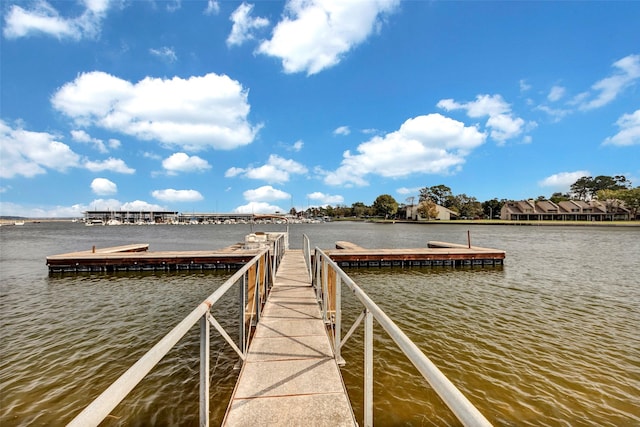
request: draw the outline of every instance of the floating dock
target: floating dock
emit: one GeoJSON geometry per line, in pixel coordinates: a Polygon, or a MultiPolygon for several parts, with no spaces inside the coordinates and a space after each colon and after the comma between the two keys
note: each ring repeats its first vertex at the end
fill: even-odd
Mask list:
{"type": "Polygon", "coordinates": [[[502,250],[435,241],[428,242],[426,248],[385,249],[367,249],[350,242],[337,241],[335,250],[326,251],[327,255],[341,267],[355,268],[382,267],[433,267],[444,266],[459,267],[464,266],[468,267],[479,266],[502,266],[507,253],[502,250]]]}
{"type": "MultiPolygon", "coordinates": [[[[51,273],[115,272],[122,271],[162,271],[238,269],[255,256],[259,252],[260,242],[253,241],[250,234],[244,243],[238,243],[219,250],[203,251],[149,251],[149,244],[135,244],[97,249],[50,256],[45,259],[51,273]]],[[[350,242],[337,241],[335,250],[326,251],[327,255],[341,267],[356,268],[383,267],[436,267],[440,266],[461,267],[489,267],[502,266],[506,255],[505,251],[488,248],[435,241],[429,241],[426,248],[385,249],[367,249],[350,242]]],[[[264,235],[258,234],[257,239],[264,235]]]]}
{"type": "Polygon", "coordinates": [[[345,387],[330,343],[317,299],[305,266],[302,250],[287,250],[280,265],[250,346],[225,417],[223,426],[268,425],[312,426],[357,426],[345,387]]]}
{"type": "Polygon", "coordinates": [[[162,271],[195,270],[238,269],[253,258],[260,250],[256,248],[246,248],[244,244],[239,243],[223,249],[212,251],[148,251],[149,244],[136,244],[98,249],[94,247],[90,250],[50,256],[46,258],[46,263],[49,268],[50,273],[64,273],[138,271],[162,271]]]}

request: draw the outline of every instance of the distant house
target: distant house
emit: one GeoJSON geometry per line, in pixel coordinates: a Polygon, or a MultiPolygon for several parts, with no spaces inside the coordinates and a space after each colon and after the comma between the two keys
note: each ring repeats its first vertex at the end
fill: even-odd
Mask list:
{"type": "Polygon", "coordinates": [[[548,220],[571,221],[597,221],[630,220],[630,212],[620,203],[607,203],[596,200],[587,201],[577,200],[562,201],[557,203],[552,202],[548,200],[525,200],[521,201],[510,201],[504,204],[501,211],[501,219],[505,220],[524,221],[548,220]]]}
{"type": "MultiPolygon", "coordinates": [[[[437,217],[432,219],[439,220],[449,220],[454,219],[458,217],[457,213],[445,207],[436,204],[437,213],[437,217]]],[[[428,220],[419,214],[418,209],[419,205],[407,205],[406,208],[406,219],[415,220],[415,221],[428,220]]]]}

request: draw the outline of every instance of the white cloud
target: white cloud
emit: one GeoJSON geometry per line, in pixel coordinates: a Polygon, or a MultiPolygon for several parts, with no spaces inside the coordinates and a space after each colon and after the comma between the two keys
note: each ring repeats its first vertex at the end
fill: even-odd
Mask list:
{"type": "Polygon", "coordinates": [[[55,108],[73,119],[80,125],[92,125],[134,136],[142,140],[157,140],[167,146],[179,146],[186,150],[221,149],[232,149],[249,144],[253,141],[260,127],[251,125],[248,120],[250,107],[247,102],[248,92],[236,81],[224,75],[210,74],[183,79],[178,77],[164,79],[148,77],[135,84],[103,72],[96,71],[81,74],[73,81],[65,84],[53,96],[51,101],[55,108]]]}
{"type": "Polygon", "coordinates": [[[553,86],[547,96],[547,99],[552,102],[556,102],[560,100],[565,95],[566,91],[567,90],[563,87],[559,86],[553,86]]]}
{"type": "Polygon", "coordinates": [[[117,193],[117,185],[113,182],[105,178],[95,178],[91,184],[91,188],[94,193],[98,195],[111,195],[117,193]]]}
{"type": "MultiPolygon", "coordinates": [[[[102,140],[97,138],[91,137],[86,131],[82,130],[71,130],[70,133],[73,141],[90,144],[94,146],[99,152],[103,153],[107,153],[108,149],[102,140]]],[[[111,148],[113,145],[110,141],[111,148]]]]}
{"type": "Polygon", "coordinates": [[[356,155],[346,151],[341,165],[336,171],[325,173],[325,183],[331,185],[367,185],[366,175],[373,174],[394,178],[407,176],[413,174],[447,174],[460,168],[471,151],[485,142],[486,136],[475,127],[467,127],[461,122],[436,114],[430,114],[409,119],[402,124],[399,130],[381,136],[377,136],[358,146],[356,155]]]}
{"type": "Polygon", "coordinates": [[[25,130],[19,127],[15,129],[6,124],[3,120],[0,120],[0,160],[1,164],[0,173],[0,178],[12,178],[17,175],[32,177],[39,174],[44,174],[48,168],[59,171],[65,171],[69,168],[80,166],[80,156],[71,150],[69,146],[57,140],[56,136],[45,132],[35,132],[25,130]]]}
{"type": "Polygon", "coordinates": [[[151,54],[169,63],[173,63],[177,61],[177,56],[174,49],[165,46],[161,48],[157,49],[152,48],[148,50],[151,54]]]}
{"type": "Polygon", "coordinates": [[[269,20],[261,17],[253,18],[250,15],[255,5],[248,4],[243,2],[231,15],[230,19],[233,23],[232,29],[226,41],[228,46],[238,46],[246,41],[254,38],[253,31],[269,25],[269,20]]]}
{"type": "Polygon", "coordinates": [[[589,172],[585,170],[569,172],[562,172],[549,176],[538,182],[538,185],[542,187],[549,187],[557,191],[563,192],[569,190],[570,186],[576,182],[580,177],[590,176],[589,172]]]}
{"type": "Polygon", "coordinates": [[[362,43],[379,27],[384,15],[392,13],[399,4],[399,0],[346,1],[338,0],[290,0],[286,6],[285,15],[273,30],[272,39],[262,42],[258,49],[259,53],[281,58],[285,73],[305,72],[309,75],[315,74],[340,62],[343,56],[356,46],[362,43]]]}
{"type": "Polygon", "coordinates": [[[204,14],[207,15],[214,15],[218,14],[220,10],[220,6],[218,1],[214,0],[208,0],[206,10],[205,8],[204,14]]]}
{"type": "Polygon", "coordinates": [[[166,189],[161,190],[155,190],[151,193],[153,197],[159,200],[167,202],[191,202],[203,200],[204,198],[201,193],[195,190],[184,190],[166,189]]]}
{"type": "Polygon", "coordinates": [[[258,202],[252,201],[245,205],[240,206],[233,210],[236,213],[242,213],[246,214],[255,213],[261,213],[265,214],[268,213],[285,212],[282,208],[276,205],[271,205],[266,202],[258,202]]]}
{"type": "Polygon", "coordinates": [[[420,192],[421,188],[422,187],[412,187],[414,188],[401,187],[396,190],[397,193],[403,195],[413,194],[417,194],[420,192]]]}
{"type": "Polygon", "coordinates": [[[189,156],[185,153],[180,152],[173,154],[162,162],[163,168],[170,174],[176,174],[179,172],[201,172],[211,168],[210,164],[205,160],[197,156],[189,156]]]}
{"type": "Polygon", "coordinates": [[[271,201],[280,200],[290,199],[291,195],[281,190],[276,189],[271,186],[263,186],[256,189],[247,190],[243,194],[245,200],[255,202],[267,202],[271,201]]]}
{"type": "Polygon", "coordinates": [[[536,125],[532,123],[527,123],[521,118],[513,116],[510,105],[503,99],[501,95],[477,95],[475,102],[458,103],[452,99],[444,99],[439,101],[437,106],[447,111],[458,110],[465,110],[468,116],[472,118],[488,117],[486,124],[487,128],[491,128],[490,136],[500,144],[504,143],[506,140],[514,138],[520,135],[526,127],[531,127],[536,125]]]}
{"type": "Polygon", "coordinates": [[[30,9],[25,9],[17,5],[12,5],[5,16],[4,36],[10,39],[30,36],[36,34],[43,34],[62,39],[68,38],[77,40],[96,37],[100,31],[101,22],[105,17],[109,4],[109,0],[83,0],[85,8],[81,15],[71,18],[62,17],[56,9],[44,0],[39,0],[34,2],[30,9]]]}
{"type": "Polygon", "coordinates": [[[112,158],[102,161],[87,161],[84,163],[84,167],[89,170],[93,172],[97,172],[108,171],[125,174],[131,174],[135,173],[135,169],[128,167],[124,161],[120,159],[112,158]]]}
{"type": "Polygon", "coordinates": [[[304,145],[303,141],[301,140],[299,140],[295,142],[291,148],[291,150],[297,152],[301,151],[304,145]]]}
{"type": "Polygon", "coordinates": [[[182,7],[182,1],[180,0],[174,0],[170,1],[167,1],[166,6],[166,10],[169,12],[174,12],[178,10],[182,7]]]}
{"type": "Polygon", "coordinates": [[[225,174],[225,177],[234,177],[239,175],[243,175],[248,178],[263,180],[272,183],[283,183],[289,181],[291,174],[304,174],[308,171],[306,167],[296,161],[289,159],[285,159],[277,155],[270,155],[268,162],[264,165],[257,167],[240,168],[234,167],[228,169],[225,174]]]}
{"type": "Polygon", "coordinates": [[[617,134],[604,140],[603,144],[608,145],[627,146],[636,145],[640,145],[640,110],[637,110],[630,114],[625,114],[618,119],[616,123],[620,130],[617,134]]]}
{"type": "Polygon", "coordinates": [[[530,90],[532,87],[525,79],[521,79],[519,82],[520,91],[522,92],[526,92],[530,90]]]}
{"type": "Polygon", "coordinates": [[[612,75],[597,82],[590,88],[597,93],[593,96],[588,92],[580,94],[575,100],[580,105],[580,109],[585,110],[589,110],[601,107],[611,102],[624,90],[636,82],[640,77],[640,54],[636,54],[627,56],[613,63],[615,70],[612,75]]]}
{"type": "Polygon", "coordinates": [[[327,194],[320,192],[312,192],[314,193],[307,194],[307,198],[317,203],[322,206],[342,204],[344,201],[344,197],[340,195],[333,195],[327,194]]]}
{"type": "Polygon", "coordinates": [[[341,135],[345,136],[350,134],[351,132],[349,127],[347,126],[341,126],[337,128],[333,131],[334,136],[335,135],[341,135]]]}

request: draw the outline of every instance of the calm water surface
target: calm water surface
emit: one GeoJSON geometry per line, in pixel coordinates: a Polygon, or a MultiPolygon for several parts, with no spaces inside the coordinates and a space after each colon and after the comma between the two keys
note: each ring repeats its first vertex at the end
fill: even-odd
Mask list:
{"type": "MultiPolygon", "coordinates": [[[[290,226],[291,248],[300,248],[304,232],[317,247],[332,248],[336,240],[347,240],[366,247],[422,247],[429,239],[465,243],[468,228],[474,244],[507,250],[505,268],[469,269],[372,269],[347,271],[495,426],[640,426],[640,228],[536,227],[339,223],[290,226]]],[[[184,250],[217,249],[242,240],[251,230],[248,225],[87,227],[69,223],[28,223],[22,227],[0,227],[0,426],[64,425],[230,276],[227,272],[70,275],[50,276],[44,262],[47,255],[131,243],[150,243],[150,250],[184,250]]],[[[195,327],[105,421],[104,425],[198,425],[198,331],[195,327]]],[[[381,330],[376,327],[375,360],[375,423],[379,426],[459,425],[455,419],[381,330]]],[[[236,379],[234,352],[212,332],[212,425],[220,424],[236,379]]],[[[343,354],[348,361],[342,372],[357,416],[362,419],[362,332],[361,327],[343,354]]],[[[235,291],[213,307],[215,317],[233,332],[239,308],[235,291]]],[[[348,326],[357,313],[357,304],[345,294],[348,326]]],[[[271,226],[263,230],[283,231],[283,227],[271,226]]]]}

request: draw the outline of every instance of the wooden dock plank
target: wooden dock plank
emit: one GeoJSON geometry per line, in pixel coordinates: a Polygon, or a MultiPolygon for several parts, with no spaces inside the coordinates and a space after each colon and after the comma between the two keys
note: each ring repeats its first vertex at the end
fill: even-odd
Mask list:
{"type": "Polygon", "coordinates": [[[225,417],[224,426],[248,425],[313,425],[352,426],[356,424],[347,394],[325,328],[321,313],[307,273],[302,251],[287,250],[277,273],[275,283],[265,305],[261,319],[258,325],[225,417]]]}

